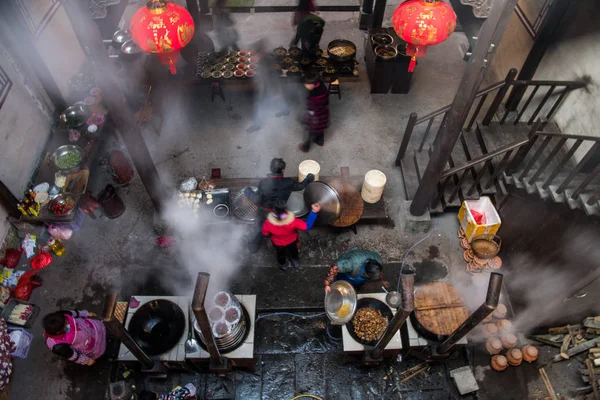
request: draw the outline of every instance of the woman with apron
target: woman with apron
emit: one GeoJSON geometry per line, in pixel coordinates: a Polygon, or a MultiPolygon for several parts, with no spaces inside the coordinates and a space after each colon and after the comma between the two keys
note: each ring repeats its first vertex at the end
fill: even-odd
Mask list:
{"type": "Polygon", "coordinates": [[[324,282],[325,286],[325,293],[329,292],[331,283],[337,280],[346,280],[358,291],[363,284],[371,280],[378,281],[382,279],[382,257],[376,252],[368,250],[353,250],[342,255],[329,269],[327,278],[324,282]]]}

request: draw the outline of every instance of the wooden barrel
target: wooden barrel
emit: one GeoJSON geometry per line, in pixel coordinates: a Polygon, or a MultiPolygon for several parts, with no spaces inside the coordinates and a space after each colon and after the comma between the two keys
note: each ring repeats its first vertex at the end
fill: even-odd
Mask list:
{"type": "Polygon", "coordinates": [[[451,285],[445,282],[435,281],[417,287],[415,291],[414,304],[414,315],[413,324],[418,331],[424,336],[439,340],[449,335],[465,321],[469,317],[469,312],[457,290],[451,285]]]}

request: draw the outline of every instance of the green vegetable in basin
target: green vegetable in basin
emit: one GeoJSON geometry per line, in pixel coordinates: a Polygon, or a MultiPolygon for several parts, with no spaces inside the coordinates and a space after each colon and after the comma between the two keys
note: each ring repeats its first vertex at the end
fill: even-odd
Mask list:
{"type": "Polygon", "coordinates": [[[70,152],[65,154],[58,158],[56,162],[56,166],[60,169],[68,169],[73,168],[78,165],[81,161],[81,157],[78,153],[70,152]]]}

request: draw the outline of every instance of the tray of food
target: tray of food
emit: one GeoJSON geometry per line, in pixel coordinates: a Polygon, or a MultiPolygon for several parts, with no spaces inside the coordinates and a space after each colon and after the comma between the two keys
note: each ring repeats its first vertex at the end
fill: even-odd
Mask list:
{"type": "Polygon", "coordinates": [[[19,300],[12,298],[4,308],[0,316],[8,323],[26,328],[30,328],[32,326],[40,312],[40,308],[35,304],[19,300]]]}

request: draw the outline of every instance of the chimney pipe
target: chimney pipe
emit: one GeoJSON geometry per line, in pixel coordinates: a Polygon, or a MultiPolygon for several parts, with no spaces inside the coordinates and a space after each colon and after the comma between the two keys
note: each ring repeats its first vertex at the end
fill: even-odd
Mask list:
{"type": "Polygon", "coordinates": [[[503,275],[499,273],[494,272],[491,273],[485,302],[464,321],[462,325],[455,330],[445,341],[438,346],[437,350],[438,354],[446,354],[454,345],[474,328],[490,314],[495,310],[498,304],[501,290],[502,287],[503,275]]]}
{"type": "Polygon", "coordinates": [[[154,370],[154,363],[150,357],[142,350],[122,324],[122,323],[115,318],[114,313],[117,304],[118,292],[115,290],[110,290],[106,297],[101,316],[103,322],[107,329],[123,343],[123,344],[134,356],[142,365],[144,370],[154,370]]]}
{"type": "Polygon", "coordinates": [[[223,359],[218,349],[213,336],[212,331],[206,310],[204,305],[209,283],[210,274],[203,272],[198,272],[192,303],[192,308],[200,329],[202,333],[204,341],[211,358],[211,363],[215,365],[223,365],[223,359]]]}
{"type": "Polygon", "coordinates": [[[413,271],[406,271],[402,273],[401,283],[402,287],[402,300],[401,311],[399,308],[382,336],[376,345],[372,353],[372,358],[377,359],[381,357],[384,349],[399,329],[400,329],[414,309],[414,280],[415,276],[413,271]]]}

